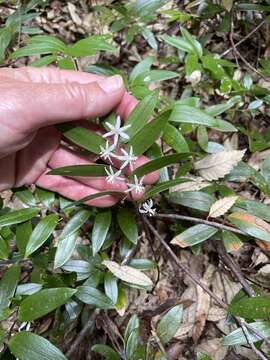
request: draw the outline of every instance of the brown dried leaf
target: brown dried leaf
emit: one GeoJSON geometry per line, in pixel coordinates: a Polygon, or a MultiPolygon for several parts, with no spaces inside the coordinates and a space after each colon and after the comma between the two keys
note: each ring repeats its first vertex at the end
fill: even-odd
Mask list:
{"type": "Polygon", "coordinates": [[[209,217],[216,218],[225,214],[235,203],[238,198],[238,196],[229,196],[224,198],[223,198],[216,201],[211,207],[209,213],[209,217]]]}
{"type": "Polygon", "coordinates": [[[209,181],[214,180],[218,180],[216,179],[222,178],[229,173],[238,162],[242,160],[243,157],[246,150],[232,150],[230,151],[222,151],[214,154],[208,155],[202,160],[198,161],[194,164],[194,168],[199,171],[199,174],[205,179],[209,181]]]}

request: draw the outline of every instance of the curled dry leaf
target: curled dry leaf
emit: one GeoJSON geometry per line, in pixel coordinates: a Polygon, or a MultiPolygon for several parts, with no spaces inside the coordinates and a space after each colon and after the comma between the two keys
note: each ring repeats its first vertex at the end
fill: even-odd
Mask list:
{"type": "Polygon", "coordinates": [[[211,207],[209,213],[209,217],[216,218],[225,214],[235,203],[238,197],[236,196],[229,196],[224,198],[223,198],[216,201],[211,207]]]}
{"type": "Polygon", "coordinates": [[[222,151],[214,154],[208,155],[204,158],[202,160],[198,161],[194,164],[194,168],[199,171],[199,174],[205,179],[209,181],[214,180],[218,180],[216,179],[222,178],[229,173],[238,162],[242,159],[246,150],[232,150],[230,151],[222,151]]]}
{"type": "Polygon", "coordinates": [[[210,185],[210,183],[206,181],[201,177],[190,177],[190,181],[185,182],[174,186],[170,188],[169,192],[171,193],[177,191],[181,192],[188,191],[198,191],[210,185]]]}
{"type": "Polygon", "coordinates": [[[152,287],[153,284],[150,278],[148,278],[145,274],[140,271],[129,266],[124,265],[122,266],[113,261],[105,260],[101,263],[104,265],[119,279],[128,283],[144,287],[152,287]]]}

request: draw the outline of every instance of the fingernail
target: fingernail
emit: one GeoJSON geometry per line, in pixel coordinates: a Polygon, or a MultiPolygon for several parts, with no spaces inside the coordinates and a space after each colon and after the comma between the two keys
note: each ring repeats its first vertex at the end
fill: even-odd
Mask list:
{"type": "Polygon", "coordinates": [[[110,93],[119,90],[123,85],[123,80],[121,76],[119,75],[115,75],[98,82],[99,86],[107,93],[110,93]]]}

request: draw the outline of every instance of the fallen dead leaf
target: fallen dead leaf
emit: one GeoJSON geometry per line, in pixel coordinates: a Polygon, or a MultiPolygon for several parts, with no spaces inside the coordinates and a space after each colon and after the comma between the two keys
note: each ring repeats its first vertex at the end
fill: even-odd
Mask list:
{"type": "Polygon", "coordinates": [[[229,348],[222,345],[222,339],[218,338],[216,338],[214,339],[208,340],[203,342],[199,345],[197,346],[196,350],[204,353],[210,356],[212,360],[224,360],[227,353],[228,349],[229,348]]]}
{"type": "Polygon", "coordinates": [[[225,214],[235,203],[238,198],[238,196],[229,196],[218,200],[212,204],[212,205],[209,212],[209,217],[216,218],[225,214]]]}
{"type": "Polygon", "coordinates": [[[246,150],[232,150],[230,151],[222,151],[214,154],[208,155],[204,158],[202,160],[198,161],[194,164],[194,168],[199,171],[199,174],[205,179],[209,181],[214,180],[218,180],[216,179],[222,178],[232,170],[235,165],[242,159],[246,150]]]}

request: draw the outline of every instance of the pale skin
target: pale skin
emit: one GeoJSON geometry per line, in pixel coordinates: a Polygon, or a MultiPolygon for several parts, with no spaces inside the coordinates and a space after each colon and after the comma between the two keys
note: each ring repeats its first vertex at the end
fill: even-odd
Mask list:
{"type": "MultiPolygon", "coordinates": [[[[30,68],[22,68],[18,69],[2,68],[0,72],[0,191],[26,185],[36,184],[41,187],[58,193],[72,200],[78,200],[84,197],[101,191],[112,190],[119,190],[124,192],[127,188],[126,181],[117,181],[113,184],[108,183],[105,178],[76,178],[47,175],[48,170],[69,165],[90,164],[97,159],[90,155],[84,157],[61,144],[61,135],[57,130],[54,125],[66,122],[76,122],[81,126],[87,126],[83,120],[105,115],[114,110],[124,121],[136,105],[137,100],[126,92],[121,77],[117,76],[106,78],[87,73],[47,68],[40,69],[30,68]]],[[[121,197],[114,195],[107,195],[87,202],[91,206],[108,207],[117,203],[121,197]]],[[[159,174],[155,172],[144,177],[144,184],[152,184],[158,180],[159,174]]],[[[135,162],[135,168],[150,160],[142,156],[135,162]]],[[[137,201],[143,194],[132,194],[132,198],[137,201]]],[[[126,169],[125,174],[129,174],[130,170],[126,169]]],[[[99,133],[102,129],[95,128],[99,133]]],[[[117,167],[119,163],[112,164],[117,167]]]]}

